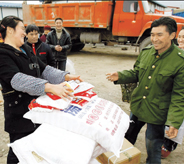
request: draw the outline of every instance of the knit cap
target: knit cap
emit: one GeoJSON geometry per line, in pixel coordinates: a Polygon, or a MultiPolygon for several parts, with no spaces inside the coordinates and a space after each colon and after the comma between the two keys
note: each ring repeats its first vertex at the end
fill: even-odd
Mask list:
{"type": "Polygon", "coordinates": [[[51,26],[46,25],[45,27],[44,25],[44,30],[50,30],[51,32],[51,26]]]}

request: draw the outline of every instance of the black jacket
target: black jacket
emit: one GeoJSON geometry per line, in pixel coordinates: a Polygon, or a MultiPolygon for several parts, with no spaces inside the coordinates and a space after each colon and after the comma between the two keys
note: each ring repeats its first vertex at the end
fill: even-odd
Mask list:
{"type": "MultiPolygon", "coordinates": [[[[42,42],[39,38],[37,43],[35,43],[36,54],[45,64],[55,67],[55,62],[54,57],[52,53],[52,51],[50,47],[50,46],[43,42],[42,42]]],[[[24,42],[27,43],[32,49],[32,43],[31,45],[28,41],[24,42]]]]}
{"type": "Polygon", "coordinates": [[[2,92],[4,100],[4,104],[5,124],[5,131],[9,133],[21,133],[34,131],[36,128],[34,124],[29,120],[28,119],[24,119],[23,116],[28,110],[28,106],[31,100],[37,97],[35,96],[30,96],[29,94],[17,91],[13,89],[10,82],[14,75],[19,72],[36,77],[39,77],[42,73],[46,66],[42,61],[33,54],[32,50],[28,45],[24,44],[22,47],[26,52],[26,54],[18,50],[17,50],[11,46],[3,43],[0,43],[0,82],[3,88],[2,92]],[[35,68],[31,67],[31,66],[36,63],[39,65],[39,68],[35,68]]]}
{"type": "Polygon", "coordinates": [[[60,61],[61,60],[66,60],[67,56],[67,50],[71,48],[72,42],[71,44],[71,39],[69,34],[66,30],[62,29],[62,34],[60,39],[57,39],[56,31],[54,28],[54,30],[48,33],[47,36],[46,43],[49,44],[49,45],[53,52],[53,54],[56,60],[60,61]],[[56,45],[60,45],[62,47],[62,51],[61,52],[57,52],[55,49],[55,47],[56,45]]]}

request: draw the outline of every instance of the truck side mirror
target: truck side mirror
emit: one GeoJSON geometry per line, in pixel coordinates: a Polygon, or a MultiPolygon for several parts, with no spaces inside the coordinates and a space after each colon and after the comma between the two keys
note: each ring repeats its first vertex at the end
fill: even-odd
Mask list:
{"type": "Polygon", "coordinates": [[[138,2],[134,2],[134,10],[136,14],[138,10],[138,2]]]}

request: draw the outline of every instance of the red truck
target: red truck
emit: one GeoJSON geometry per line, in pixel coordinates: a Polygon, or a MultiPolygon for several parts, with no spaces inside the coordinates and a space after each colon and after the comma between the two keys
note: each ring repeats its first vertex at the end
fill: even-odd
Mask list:
{"type": "MultiPolygon", "coordinates": [[[[58,3],[54,2],[38,5],[29,5],[23,2],[23,20],[26,26],[29,24],[36,24],[40,28],[42,33],[44,25],[55,26],[54,21],[55,18],[60,17],[64,19],[63,25],[66,30],[70,33],[72,41],[72,50],[78,51],[82,49],[86,43],[90,43],[94,44],[103,42],[106,46],[110,43],[125,44],[129,41],[133,45],[139,45],[140,50],[151,43],[150,36],[150,31],[151,23],[156,19],[165,15],[150,13],[149,5],[147,1],[134,0],[128,1],[117,0],[113,0],[105,1],[103,0],[100,2],[93,1],[85,2],[64,3],[60,2],[58,3]]],[[[176,38],[179,32],[184,25],[184,18],[175,16],[170,16],[176,20],[178,27],[176,38]]]]}

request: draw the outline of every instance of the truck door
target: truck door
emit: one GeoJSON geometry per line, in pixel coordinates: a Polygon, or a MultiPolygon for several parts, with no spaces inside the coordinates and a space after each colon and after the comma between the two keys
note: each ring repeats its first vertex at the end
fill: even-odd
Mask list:
{"type": "MultiPolygon", "coordinates": [[[[129,1],[124,1],[124,2],[119,5],[121,5],[121,9],[119,13],[119,15],[118,36],[131,36],[129,37],[139,36],[142,27],[142,23],[143,13],[144,15],[143,6],[139,4],[142,3],[141,1],[133,0],[129,1]]],[[[116,5],[117,7],[117,4],[116,5]]]]}

